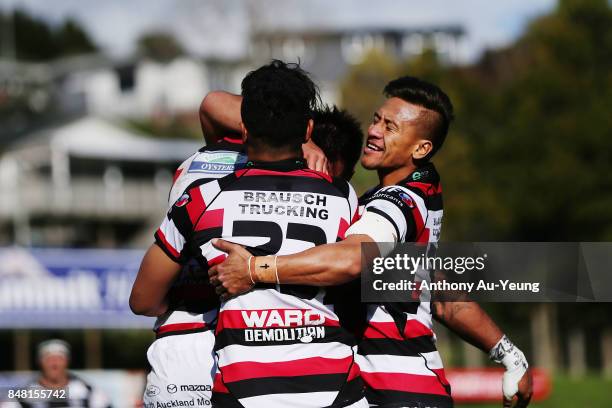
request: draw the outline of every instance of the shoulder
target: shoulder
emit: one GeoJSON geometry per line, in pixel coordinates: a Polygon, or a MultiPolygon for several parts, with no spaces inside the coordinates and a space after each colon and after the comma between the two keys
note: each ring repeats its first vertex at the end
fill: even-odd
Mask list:
{"type": "Polygon", "coordinates": [[[334,195],[344,198],[350,201],[357,201],[357,197],[354,189],[352,185],[346,180],[342,178],[338,177],[332,177],[324,173],[320,173],[323,178],[323,182],[329,186],[335,193],[334,195]]]}
{"type": "Polygon", "coordinates": [[[188,168],[191,162],[202,153],[199,152],[201,151],[199,150],[195,152],[181,163],[178,168],[179,169],[184,169],[188,168]]]}
{"type": "Polygon", "coordinates": [[[71,372],[70,374],[69,372],[69,382],[74,382],[75,384],[77,383],[86,387],[90,389],[93,387],[86,381],[81,377],[71,372]]]}
{"type": "Polygon", "coordinates": [[[415,195],[411,190],[404,186],[398,185],[393,185],[380,188],[369,195],[366,200],[365,204],[367,205],[380,200],[389,202],[395,205],[401,209],[411,209],[416,205],[415,200],[415,195]]]}
{"type": "Polygon", "coordinates": [[[437,171],[433,163],[427,163],[427,164],[417,169],[405,179],[398,183],[401,186],[411,191],[424,199],[436,195],[441,195],[442,191],[439,173],[437,171]]]}
{"type": "Polygon", "coordinates": [[[376,186],[370,188],[359,197],[360,204],[362,204],[366,202],[373,194],[381,188],[380,184],[376,186]]]}
{"type": "Polygon", "coordinates": [[[40,388],[42,387],[40,383],[40,376],[37,376],[30,378],[28,381],[22,384],[24,388],[40,388]]]}
{"type": "Polygon", "coordinates": [[[354,189],[350,183],[344,179],[339,177],[333,177],[325,173],[316,171],[314,170],[306,169],[302,171],[305,176],[314,178],[320,180],[321,183],[329,184],[338,192],[340,196],[348,198],[352,195],[355,195],[354,189]]]}
{"type": "Polygon", "coordinates": [[[187,206],[192,207],[199,204],[204,205],[211,200],[222,191],[224,185],[231,182],[235,177],[232,173],[226,176],[218,179],[197,179],[188,184],[178,196],[176,200],[172,204],[173,208],[179,208],[187,206]]]}
{"type": "Polygon", "coordinates": [[[71,397],[81,398],[85,397],[92,392],[93,388],[91,385],[80,377],[73,374],[70,374],[68,385],[68,390],[71,397]]]}
{"type": "Polygon", "coordinates": [[[356,194],[352,186],[349,182],[344,179],[336,177],[333,177],[331,182],[334,187],[338,189],[344,197],[348,198],[352,196],[356,196],[356,194]]]}
{"type": "Polygon", "coordinates": [[[203,151],[207,150],[209,151],[218,150],[225,150],[242,151],[245,147],[243,142],[241,138],[227,137],[223,137],[216,142],[208,144],[202,147],[199,151],[203,151]]]}
{"type": "Polygon", "coordinates": [[[346,198],[352,189],[345,180],[339,179],[335,180],[327,174],[307,169],[301,169],[281,172],[273,170],[254,168],[247,168],[236,171],[233,175],[233,179],[230,175],[220,180],[223,189],[234,190],[278,190],[320,194],[346,198]]]}

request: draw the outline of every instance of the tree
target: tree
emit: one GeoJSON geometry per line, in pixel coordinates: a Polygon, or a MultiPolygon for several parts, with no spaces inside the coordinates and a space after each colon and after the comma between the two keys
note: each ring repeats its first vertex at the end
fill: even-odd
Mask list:
{"type": "Polygon", "coordinates": [[[383,101],[383,96],[382,91],[385,84],[390,80],[397,76],[398,70],[398,66],[391,56],[374,50],[366,54],[361,62],[353,66],[348,73],[347,77],[341,82],[341,96],[343,107],[347,109],[363,124],[367,124],[371,121],[374,110],[377,105],[383,101]]]}
{"type": "Polygon", "coordinates": [[[609,73],[612,67],[612,13],[606,1],[581,2],[569,0],[561,2],[555,12],[532,22],[527,31],[514,45],[505,50],[488,53],[478,64],[466,70],[469,87],[463,91],[466,115],[471,116],[461,129],[474,136],[476,156],[486,170],[488,179],[498,185],[497,197],[513,218],[504,238],[520,240],[597,240],[612,237],[612,215],[606,210],[612,203],[612,195],[605,186],[611,183],[608,133],[609,129],[606,108],[612,101],[609,73]]]}
{"type": "Polygon", "coordinates": [[[185,53],[182,46],[172,34],[165,32],[151,32],[143,35],[138,41],[138,48],[141,54],[154,60],[160,62],[168,62],[185,53]]]}
{"type": "Polygon", "coordinates": [[[92,41],[89,36],[80,25],[76,21],[69,18],[56,30],[55,39],[61,50],[61,55],[71,55],[88,53],[96,51],[97,47],[92,41]]]}
{"type": "Polygon", "coordinates": [[[382,87],[393,76],[409,74],[428,79],[438,84],[450,95],[455,107],[456,117],[444,147],[434,160],[441,170],[445,192],[445,239],[549,241],[605,240],[612,238],[612,192],[607,186],[612,185],[609,113],[608,108],[612,104],[612,12],[606,0],[587,1],[563,0],[552,14],[534,20],[516,43],[505,49],[486,52],[478,62],[468,67],[440,66],[433,52],[426,52],[416,59],[398,64],[388,57],[371,55],[350,71],[342,86],[344,106],[364,120],[380,100],[382,87]]]}
{"type": "Polygon", "coordinates": [[[0,32],[4,33],[8,30],[12,30],[12,36],[14,41],[15,57],[20,60],[31,61],[45,61],[65,56],[93,52],[97,50],[97,46],[78,22],[69,18],[58,26],[54,26],[41,19],[34,18],[22,10],[15,10],[11,16],[4,15],[0,16],[0,32]]]}

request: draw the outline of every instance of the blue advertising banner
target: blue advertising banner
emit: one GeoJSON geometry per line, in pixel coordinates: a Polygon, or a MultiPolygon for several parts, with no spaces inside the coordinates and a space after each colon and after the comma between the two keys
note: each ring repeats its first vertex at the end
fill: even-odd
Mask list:
{"type": "Polygon", "coordinates": [[[143,255],[143,250],[58,249],[40,249],[0,248],[0,329],[30,328],[35,329],[55,328],[70,329],[93,328],[152,328],[153,319],[134,315],[129,308],[128,302],[130,291],[143,255]]]}

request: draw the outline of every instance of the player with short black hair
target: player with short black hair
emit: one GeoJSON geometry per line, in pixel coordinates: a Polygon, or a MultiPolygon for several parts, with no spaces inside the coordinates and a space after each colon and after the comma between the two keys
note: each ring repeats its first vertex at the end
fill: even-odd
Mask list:
{"type": "Polygon", "coordinates": [[[298,150],[304,142],[301,132],[313,118],[313,113],[319,105],[320,101],[316,86],[298,64],[288,64],[278,60],[273,60],[270,64],[248,73],[242,82],[242,89],[241,118],[244,125],[254,137],[248,142],[265,145],[271,150],[298,150]]]}
{"type": "MultiPolygon", "coordinates": [[[[143,399],[145,407],[176,400],[188,401],[193,398],[210,398],[212,387],[212,376],[215,371],[214,352],[214,334],[211,330],[217,317],[218,299],[204,271],[193,261],[186,264],[167,295],[168,310],[157,319],[154,328],[157,337],[146,352],[151,369],[148,375],[143,399]],[[177,392],[168,393],[168,386],[177,385],[177,392]]],[[[182,163],[176,171],[169,198],[169,205],[174,204],[187,188],[196,181],[211,181],[243,168],[247,161],[240,133],[242,96],[214,90],[206,95],[200,107],[200,117],[203,131],[207,144],[182,163]]],[[[329,169],[330,175],[350,180],[364,140],[359,123],[347,112],[332,108],[322,107],[313,113],[314,124],[311,140],[301,147],[310,169],[329,169]]]]}
{"type": "MultiPolygon", "coordinates": [[[[156,340],[150,345],[147,355],[151,370],[148,376],[143,399],[146,407],[159,402],[196,398],[210,398],[214,368],[214,335],[211,330],[217,315],[218,299],[208,281],[208,277],[194,261],[185,266],[167,295],[168,309],[155,323],[156,340]],[[167,392],[168,386],[183,386],[171,394],[167,392]],[[212,373],[208,377],[201,373],[212,373]]],[[[211,180],[222,177],[243,167],[247,161],[241,139],[236,137],[239,131],[240,113],[241,96],[217,92],[206,95],[200,112],[208,144],[182,163],[177,170],[169,198],[169,204],[175,203],[185,189],[197,180],[211,180]],[[230,119],[215,126],[208,125],[221,114],[230,119]],[[217,99],[212,105],[213,110],[209,112],[210,98],[217,99]],[[220,113],[217,105],[220,99],[223,109],[220,113]]],[[[315,123],[312,140],[303,146],[303,152],[313,163],[325,168],[321,159],[323,152],[330,157],[329,164],[331,175],[349,180],[359,155],[363,139],[359,124],[351,115],[335,108],[314,112],[315,123]],[[317,153],[318,148],[313,139],[323,147],[321,154],[317,153]]]]}
{"type": "Polygon", "coordinates": [[[317,109],[314,113],[314,126],[312,134],[312,141],[324,151],[331,168],[330,170],[333,175],[341,177],[347,180],[351,179],[354,172],[354,168],[360,156],[363,142],[363,134],[359,122],[349,113],[345,110],[338,109],[336,106],[327,106],[317,109]]]}
{"type": "MultiPolygon", "coordinates": [[[[163,297],[182,263],[194,256],[205,269],[223,260],[224,254],[213,247],[211,240],[218,236],[246,244],[255,255],[270,255],[296,252],[314,245],[339,240],[356,216],[357,204],[355,193],[347,182],[306,168],[297,140],[307,141],[314,124],[310,118],[298,135],[288,133],[285,139],[250,133],[247,122],[241,124],[241,132],[249,160],[245,168],[223,178],[204,184],[194,183],[174,204],[156,234],[156,242],[145,255],[131,297],[131,306],[137,310],[164,312],[163,297]]],[[[215,379],[213,403],[218,407],[241,406],[290,406],[298,397],[303,406],[364,407],[363,387],[354,358],[353,340],[339,325],[337,316],[325,301],[325,289],[301,285],[262,285],[250,292],[222,304],[216,327],[216,344],[219,372],[215,379]]],[[[249,74],[250,87],[243,87],[243,99],[251,102],[242,108],[242,116],[250,116],[255,111],[260,120],[276,123],[283,131],[292,127],[290,120],[309,115],[309,92],[294,92],[294,87],[300,87],[299,71],[292,77],[291,67],[277,65],[272,68],[280,73],[274,83],[259,86],[270,78],[268,69],[249,74]]],[[[261,267],[274,260],[270,256],[261,267]]],[[[273,130],[274,126],[259,127],[273,130]]]]}
{"type": "Polygon", "coordinates": [[[383,93],[387,98],[397,97],[407,102],[427,108],[421,111],[418,121],[423,128],[423,133],[429,137],[433,145],[431,151],[424,159],[429,161],[442,146],[445,140],[450,124],[454,118],[453,107],[449,98],[440,88],[435,85],[415,77],[408,76],[404,76],[389,82],[384,88],[383,93]]]}

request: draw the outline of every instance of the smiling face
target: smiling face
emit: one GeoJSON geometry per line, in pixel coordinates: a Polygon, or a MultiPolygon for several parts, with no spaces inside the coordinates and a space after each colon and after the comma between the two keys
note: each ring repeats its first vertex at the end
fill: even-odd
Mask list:
{"type": "Polygon", "coordinates": [[[368,129],[368,134],[361,162],[364,168],[368,169],[387,170],[392,171],[396,169],[413,165],[413,159],[424,158],[431,150],[432,146],[431,141],[427,140],[423,134],[421,119],[426,109],[420,106],[409,103],[397,97],[393,97],[386,100],[380,108],[375,112],[373,120],[368,129]]]}

